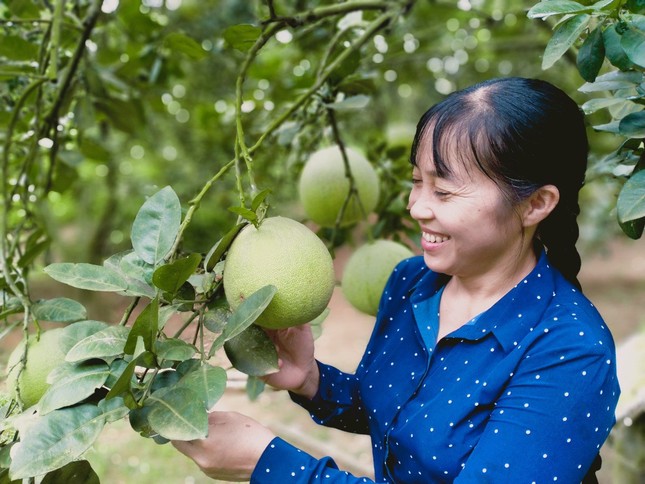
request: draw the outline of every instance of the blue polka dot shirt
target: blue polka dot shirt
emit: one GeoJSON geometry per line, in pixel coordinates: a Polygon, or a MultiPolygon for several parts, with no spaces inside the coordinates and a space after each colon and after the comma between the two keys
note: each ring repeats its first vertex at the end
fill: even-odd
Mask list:
{"type": "MultiPolygon", "coordinates": [[[[400,262],[390,278],[383,293],[374,331],[355,374],[348,374],[319,362],[321,377],[319,392],[311,401],[293,394],[292,399],[309,411],[316,422],[343,430],[371,435],[376,482],[409,483],[577,483],[583,480],[615,422],[614,411],[619,395],[613,338],[593,304],[552,267],[543,252],[534,270],[497,303],[471,321],[437,342],[439,298],[448,277],[430,271],[419,256],[400,262]]],[[[264,452],[253,473],[251,483],[344,483],[373,482],[369,479],[339,470],[331,457],[317,459],[276,436],[264,452]]]]}

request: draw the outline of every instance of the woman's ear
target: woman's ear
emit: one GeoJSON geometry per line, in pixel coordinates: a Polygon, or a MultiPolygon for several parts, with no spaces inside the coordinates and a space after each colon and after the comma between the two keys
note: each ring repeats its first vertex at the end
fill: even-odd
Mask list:
{"type": "Polygon", "coordinates": [[[559,201],[559,189],[553,185],[544,185],[536,190],[529,198],[524,201],[523,216],[522,218],[524,227],[536,226],[550,214],[555,208],[559,201]]]}

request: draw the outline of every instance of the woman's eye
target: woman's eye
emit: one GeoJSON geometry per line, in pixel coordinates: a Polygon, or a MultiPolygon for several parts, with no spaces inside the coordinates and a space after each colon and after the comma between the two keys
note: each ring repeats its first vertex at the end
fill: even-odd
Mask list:
{"type": "Polygon", "coordinates": [[[444,198],[449,196],[451,194],[448,192],[441,191],[439,190],[435,190],[434,193],[438,198],[444,198]]]}
{"type": "Polygon", "coordinates": [[[413,176],[412,180],[412,184],[415,185],[420,185],[422,182],[422,180],[418,178],[414,178],[413,176]]]}

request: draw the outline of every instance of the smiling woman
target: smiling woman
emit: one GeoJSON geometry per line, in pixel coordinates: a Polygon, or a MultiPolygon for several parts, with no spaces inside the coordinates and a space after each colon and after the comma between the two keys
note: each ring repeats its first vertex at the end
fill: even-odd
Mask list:
{"type": "MultiPolygon", "coordinates": [[[[614,412],[619,395],[613,339],[600,314],[581,291],[577,278],[581,260],[576,250],[578,195],[584,176],[588,148],[582,113],[565,93],[545,81],[502,77],[454,93],[427,111],[419,123],[412,150],[413,182],[409,203],[410,214],[419,223],[423,255],[406,259],[396,266],[382,294],[374,331],[355,373],[346,373],[315,360],[311,330],[306,326],[271,332],[280,358],[280,371],[263,378],[272,386],[290,391],[291,399],[305,408],[319,424],[371,436],[375,482],[417,483],[440,482],[596,482],[599,451],[615,422],[614,412]]],[[[317,459],[275,436],[259,423],[234,413],[220,412],[210,422],[227,432],[211,432],[208,438],[176,446],[195,460],[207,474],[270,483],[365,482],[369,480],[338,469],[331,457],[317,459]]]]}

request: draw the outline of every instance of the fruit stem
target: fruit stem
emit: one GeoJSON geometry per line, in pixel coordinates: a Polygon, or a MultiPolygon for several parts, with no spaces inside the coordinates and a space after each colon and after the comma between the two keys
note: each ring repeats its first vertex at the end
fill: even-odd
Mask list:
{"type": "Polygon", "coordinates": [[[173,336],[173,338],[178,338],[190,325],[199,314],[198,310],[197,312],[193,312],[193,314],[187,320],[176,332],[173,336]]]}
{"type": "Polygon", "coordinates": [[[198,194],[193,199],[189,201],[189,207],[186,213],[186,215],[180,226],[179,230],[172,248],[169,253],[174,254],[177,250],[183,234],[191,222],[195,212],[199,207],[203,198],[210,189],[214,183],[218,181],[235,163],[238,159],[234,158],[221,168],[211,179],[206,182],[198,194]]]}
{"type": "MultiPolygon", "coordinates": [[[[330,244],[333,248],[335,240],[346,210],[352,198],[355,198],[364,219],[367,215],[358,193],[355,179],[353,175],[345,147],[340,134],[334,110],[330,108],[326,108],[327,113],[332,130],[332,134],[335,141],[340,150],[345,170],[345,175],[349,182],[348,192],[335,221],[331,236],[330,244]]],[[[368,238],[372,242],[372,234],[368,230],[368,238]]]]}
{"type": "Polygon", "coordinates": [[[236,93],[236,127],[237,131],[236,138],[236,153],[239,147],[243,159],[246,165],[251,189],[252,196],[255,196],[257,189],[253,172],[253,163],[251,154],[246,144],[242,120],[243,86],[249,68],[263,46],[284,26],[282,21],[265,27],[262,33],[248,52],[236,79],[235,91],[236,93]]]}

